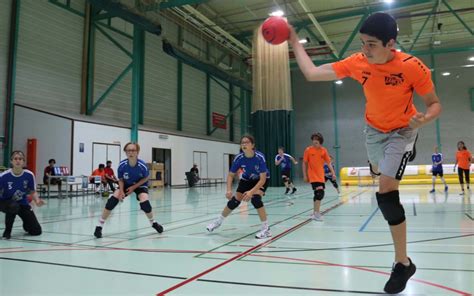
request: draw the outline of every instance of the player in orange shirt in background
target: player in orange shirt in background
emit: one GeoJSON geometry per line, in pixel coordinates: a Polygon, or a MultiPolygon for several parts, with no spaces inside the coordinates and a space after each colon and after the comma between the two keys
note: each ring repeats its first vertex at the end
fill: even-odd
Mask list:
{"type": "Polygon", "coordinates": [[[301,44],[294,29],[290,28],[290,42],[298,64],[306,79],[310,81],[330,81],[350,77],[356,80],[362,85],[366,100],[365,120],[367,124],[366,131],[366,143],[369,160],[375,174],[380,174],[379,190],[376,194],[378,205],[390,228],[395,250],[395,259],[391,275],[384,288],[385,292],[395,294],[404,290],[409,279],[416,271],[416,267],[407,255],[406,244],[406,222],[404,209],[401,204],[398,188],[407,162],[415,157],[415,143],[419,128],[436,119],[441,114],[441,106],[432,81],[430,69],[415,57],[395,50],[398,28],[395,19],[386,13],[375,13],[366,18],[359,31],[362,51],[337,62],[315,66],[301,44]],[[418,112],[413,104],[413,98],[415,90],[426,105],[426,113],[418,112]]]}
{"type": "Polygon", "coordinates": [[[472,156],[470,152],[465,145],[464,141],[459,141],[457,144],[458,151],[456,153],[456,161],[453,170],[454,172],[457,164],[458,168],[458,175],[461,186],[462,191],[459,195],[465,195],[464,187],[463,175],[464,173],[466,182],[467,190],[470,190],[470,167],[472,160],[472,156]]]}
{"type": "Polygon", "coordinates": [[[313,203],[314,201],[314,212],[311,217],[314,221],[323,221],[320,211],[320,205],[325,193],[324,191],[325,187],[325,177],[324,164],[327,164],[332,175],[333,180],[335,180],[336,176],[327,150],[322,145],[324,141],[323,137],[319,132],[311,135],[312,146],[307,147],[304,152],[302,168],[303,172],[304,181],[310,183],[314,192],[313,203]]]}

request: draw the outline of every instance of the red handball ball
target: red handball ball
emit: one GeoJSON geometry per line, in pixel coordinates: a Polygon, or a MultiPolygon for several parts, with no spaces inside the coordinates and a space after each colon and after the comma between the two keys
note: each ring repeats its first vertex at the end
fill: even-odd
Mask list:
{"type": "Polygon", "coordinates": [[[282,43],[288,40],[290,32],[288,25],[286,21],[283,17],[273,16],[266,19],[262,26],[262,33],[265,40],[273,45],[277,45],[282,43]]]}

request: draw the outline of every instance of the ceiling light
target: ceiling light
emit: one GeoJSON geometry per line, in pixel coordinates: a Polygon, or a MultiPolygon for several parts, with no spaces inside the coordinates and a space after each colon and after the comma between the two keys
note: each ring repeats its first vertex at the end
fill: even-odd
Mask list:
{"type": "Polygon", "coordinates": [[[467,68],[474,67],[474,64],[467,64],[460,67],[464,67],[467,68]]]}
{"type": "Polygon", "coordinates": [[[298,41],[300,42],[298,43],[305,44],[309,42],[309,38],[305,38],[298,41]]]}
{"type": "Polygon", "coordinates": [[[385,3],[389,4],[393,3],[394,0],[384,0],[385,3]]]}
{"type": "Polygon", "coordinates": [[[399,49],[396,49],[397,52],[401,52],[403,50],[399,49]]]}
{"type": "Polygon", "coordinates": [[[444,76],[448,76],[452,74],[449,72],[444,72],[440,75],[444,76]]]}
{"type": "Polygon", "coordinates": [[[271,16],[276,16],[280,17],[284,15],[284,12],[281,10],[276,10],[278,11],[274,11],[269,14],[271,16]]]}
{"type": "Polygon", "coordinates": [[[472,56],[468,58],[469,61],[473,61],[474,63],[474,56],[472,56]]]}
{"type": "Polygon", "coordinates": [[[343,81],[342,80],[338,80],[334,82],[339,85],[343,84],[343,81]]]}

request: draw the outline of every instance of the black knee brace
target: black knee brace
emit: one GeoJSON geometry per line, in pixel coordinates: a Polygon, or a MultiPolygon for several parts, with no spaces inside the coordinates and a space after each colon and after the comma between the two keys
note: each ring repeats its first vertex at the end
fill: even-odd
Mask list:
{"type": "Polygon", "coordinates": [[[262,197],[259,195],[253,195],[253,198],[252,196],[251,202],[255,209],[258,209],[264,206],[262,201],[262,197]]]}
{"type": "Polygon", "coordinates": [[[232,199],[229,200],[227,204],[227,207],[232,210],[233,210],[239,206],[241,202],[239,201],[233,196],[232,199]]]}
{"type": "Polygon", "coordinates": [[[150,213],[152,211],[152,207],[149,201],[150,200],[146,200],[146,201],[140,203],[140,208],[146,213],[150,213]]]}
{"type": "Polygon", "coordinates": [[[288,182],[289,180],[290,179],[286,176],[283,176],[282,179],[284,183],[288,182]]]}
{"type": "Polygon", "coordinates": [[[112,211],[116,206],[119,202],[119,200],[114,196],[110,196],[110,197],[107,201],[106,206],[105,204],[105,209],[110,210],[108,211],[112,211]]]}
{"type": "Polygon", "coordinates": [[[9,201],[5,201],[0,210],[7,214],[18,214],[19,210],[20,210],[20,206],[17,202],[12,200],[7,200],[9,201]]]}
{"type": "Polygon", "coordinates": [[[315,191],[314,189],[314,194],[313,201],[319,200],[320,201],[324,198],[325,192],[323,189],[316,189],[315,191]]]}
{"type": "Polygon", "coordinates": [[[401,224],[405,221],[405,212],[403,207],[400,202],[399,195],[399,190],[393,191],[381,194],[377,192],[376,194],[378,205],[385,219],[389,225],[393,226],[401,224]]]}

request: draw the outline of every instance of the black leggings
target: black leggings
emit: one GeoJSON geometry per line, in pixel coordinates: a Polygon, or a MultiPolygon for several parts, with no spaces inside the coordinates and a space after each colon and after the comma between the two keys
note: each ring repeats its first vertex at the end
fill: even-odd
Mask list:
{"type": "Polygon", "coordinates": [[[466,182],[468,185],[469,187],[470,181],[470,175],[469,169],[463,169],[458,167],[458,175],[460,184],[464,184],[463,178],[463,174],[464,172],[466,182]]]}
{"type": "Polygon", "coordinates": [[[338,189],[338,185],[336,180],[333,180],[333,179],[326,176],[325,177],[325,182],[327,182],[329,180],[332,184],[334,187],[334,188],[338,189]]]}
{"type": "Polygon", "coordinates": [[[14,221],[17,215],[22,219],[23,223],[23,229],[28,233],[35,236],[37,235],[41,235],[42,229],[32,209],[29,205],[20,205],[19,208],[13,208],[11,203],[17,203],[14,201],[9,200],[7,201],[0,201],[0,211],[5,212],[5,231],[11,232],[13,227],[14,221]]]}

